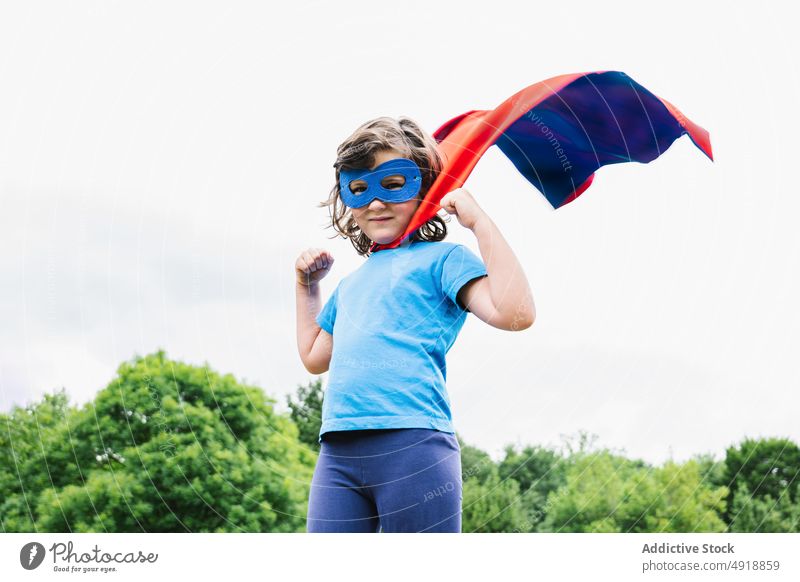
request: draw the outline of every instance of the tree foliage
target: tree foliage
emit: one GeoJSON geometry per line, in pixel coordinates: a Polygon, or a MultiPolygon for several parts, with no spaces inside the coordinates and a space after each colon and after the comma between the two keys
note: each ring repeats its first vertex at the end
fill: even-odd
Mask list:
{"type": "Polygon", "coordinates": [[[749,532],[798,532],[800,493],[800,448],[790,440],[784,438],[748,439],[738,445],[727,448],[722,479],[729,487],[724,518],[730,525],[730,531],[749,532]]]}
{"type": "MultiPolygon", "coordinates": [[[[319,449],[318,438],[324,393],[319,379],[298,388],[294,398],[288,396],[289,414],[275,413],[273,400],[260,389],[214,371],[208,365],[194,366],[168,359],[162,350],[121,364],[113,380],[82,408],[71,405],[64,389],[0,416],[0,532],[304,532],[309,488],[319,449]]],[[[462,532],[799,532],[800,528],[800,447],[786,438],[747,439],[727,449],[724,460],[701,454],[683,463],[669,461],[657,467],[595,446],[596,436],[583,433],[567,438],[561,450],[539,446],[505,447],[503,458],[495,462],[488,453],[463,441],[460,435],[463,494],[462,532]]]]}
{"type": "Polygon", "coordinates": [[[316,455],[298,440],[298,429],[289,418],[274,413],[272,402],[260,388],[241,384],[230,375],[219,375],[207,366],[198,367],[168,360],[162,351],[121,364],[113,381],[82,409],[70,408],[63,393],[45,397],[42,403],[14,411],[0,420],[5,429],[0,440],[3,470],[0,480],[2,526],[4,531],[146,532],[301,531],[304,527],[309,482],[316,455]]]}
{"type": "Polygon", "coordinates": [[[716,532],[725,530],[725,524],[718,515],[724,507],[726,487],[712,488],[702,482],[699,464],[694,459],[681,465],[670,461],[659,467],[646,466],[606,451],[579,453],[570,462],[565,485],[549,495],[547,516],[541,531],[572,532],[716,532]]]}
{"type": "Polygon", "coordinates": [[[320,450],[319,435],[322,423],[322,407],[323,395],[321,378],[304,386],[299,386],[295,401],[291,396],[287,396],[287,403],[291,411],[290,416],[299,429],[299,440],[318,452],[320,450]]]}

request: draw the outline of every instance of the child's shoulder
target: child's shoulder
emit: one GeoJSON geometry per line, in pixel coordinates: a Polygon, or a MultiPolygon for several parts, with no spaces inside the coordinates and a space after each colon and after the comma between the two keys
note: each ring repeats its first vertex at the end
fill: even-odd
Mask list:
{"type": "Polygon", "coordinates": [[[444,241],[416,241],[414,244],[414,250],[420,249],[418,252],[420,260],[437,264],[441,267],[446,261],[456,258],[458,261],[462,261],[464,255],[473,255],[466,245],[459,243],[444,241]]]}
{"type": "Polygon", "coordinates": [[[445,255],[451,252],[455,248],[463,246],[462,244],[445,241],[414,241],[414,248],[436,255],[445,255]]]}

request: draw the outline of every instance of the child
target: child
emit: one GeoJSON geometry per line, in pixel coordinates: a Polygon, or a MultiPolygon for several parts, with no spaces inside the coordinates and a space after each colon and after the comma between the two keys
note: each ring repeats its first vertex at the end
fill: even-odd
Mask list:
{"type": "Polygon", "coordinates": [[[435,141],[410,119],[381,117],[360,126],[337,150],[336,182],[325,205],[331,207],[332,227],[350,241],[366,262],[340,282],[322,309],[319,284],[335,262],[330,253],[317,247],[305,250],[296,261],[297,331],[298,349],[305,368],[315,375],[331,370],[323,401],[320,454],[312,480],[307,519],[308,532],[434,532],[460,532],[462,493],[460,450],[454,431],[446,385],[446,356],[470,312],[494,327],[510,331],[530,328],[536,315],[529,285],[515,255],[495,225],[463,187],[444,195],[439,205],[476,235],[483,263],[464,245],[442,242],[448,232],[445,221],[437,214],[397,247],[371,252],[373,245],[390,243],[402,234],[443,165],[435,141]]]}

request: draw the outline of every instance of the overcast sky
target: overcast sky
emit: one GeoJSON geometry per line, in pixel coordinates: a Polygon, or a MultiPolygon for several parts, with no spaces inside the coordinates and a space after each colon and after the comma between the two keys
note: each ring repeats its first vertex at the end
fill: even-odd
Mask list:
{"type": "MultiPolygon", "coordinates": [[[[772,5],[673,3],[656,19],[637,2],[587,4],[502,2],[291,2],[276,10],[276,3],[4,2],[0,16],[0,410],[27,403],[63,385],[78,404],[89,400],[112,379],[120,362],[163,348],[171,358],[212,367],[258,385],[280,401],[311,379],[296,351],[293,263],[305,247],[327,247],[337,261],[322,290],[325,299],[339,280],[364,262],[345,240],[328,240],[327,209],[315,208],[331,188],[336,147],[359,124],[378,115],[409,115],[429,130],[470,109],[491,109],[525,86],[564,73],[620,69],[710,131],[716,162],[711,162],[684,136],[651,164],[621,164],[600,169],[591,188],[576,201],[555,212],[495,147],[486,153],[465,185],[502,231],[527,272],[538,310],[535,326],[520,333],[497,331],[471,315],[448,357],[448,383],[456,429],[467,441],[497,456],[505,443],[558,445],[562,436],[584,430],[599,435],[598,443],[653,462],[722,451],[745,436],[786,436],[800,441],[800,376],[796,361],[800,337],[798,251],[798,72],[795,22],[772,5]]],[[[452,219],[448,238],[479,252],[476,239],[452,219]]]]}

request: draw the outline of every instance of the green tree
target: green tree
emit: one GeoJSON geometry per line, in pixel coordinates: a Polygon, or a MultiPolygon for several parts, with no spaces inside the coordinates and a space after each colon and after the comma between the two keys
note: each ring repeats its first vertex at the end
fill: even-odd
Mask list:
{"type": "Polygon", "coordinates": [[[19,467],[18,472],[4,470],[1,482],[3,527],[7,531],[211,532],[232,531],[300,531],[304,530],[308,490],[316,454],[298,440],[298,429],[288,417],[273,413],[273,402],[259,388],[238,383],[231,375],[219,375],[206,365],[199,367],[168,360],[162,351],[121,364],[113,381],[82,409],[67,408],[62,396],[46,397],[42,403],[25,410],[18,409],[2,421],[7,430],[1,445],[4,466],[19,467]],[[30,445],[19,444],[26,434],[30,445]]]}
{"type": "Polygon", "coordinates": [[[513,479],[504,479],[500,477],[497,465],[486,452],[467,444],[457,435],[461,452],[463,493],[462,506],[462,532],[498,532],[523,531],[525,526],[524,510],[520,502],[519,484],[513,479]]]}
{"type": "MultiPolygon", "coordinates": [[[[226,531],[304,531],[309,485],[317,455],[323,393],[320,379],[298,388],[296,399],[288,398],[290,415],[276,414],[273,401],[261,389],[238,382],[232,375],[219,375],[207,365],[193,366],[168,359],[162,350],[121,364],[114,379],[89,403],[79,408],[70,404],[65,390],[46,395],[40,401],[0,415],[0,527],[1,531],[104,532],[173,531],[221,532],[226,531]]],[[[505,448],[505,458],[495,463],[486,452],[464,443],[460,436],[463,489],[463,532],[567,531],[573,532],[711,532],[718,531],[797,532],[800,525],[800,448],[784,438],[748,439],[728,449],[724,461],[702,454],[682,464],[669,461],[658,467],[594,447],[596,435],[580,434],[566,443],[564,454],[543,447],[505,448]]]]}
{"type": "Polygon", "coordinates": [[[297,400],[295,401],[287,394],[287,402],[291,412],[290,416],[299,429],[299,440],[316,451],[321,450],[318,440],[322,422],[322,410],[323,394],[321,378],[319,378],[305,386],[299,386],[297,392],[297,400]]]}
{"type": "MultiPolygon", "coordinates": [[[[782,533],[800,532],[800,504],[793,503],[787,487],[777,500],[768,494],[753,497],[746,486],[742,483],[733,498],[731,510],[731,521],[729,525],[729,531],[735,532],[770,533],[782,533]]],[[[800,484],[794,486],[794,497],[798,495],[797,489],[800,484]]]]}
{"type": "Polygon", "coordinates": [[[708,453],[694,455],[693,459],[697,462],[703,482],[712,487],[728,486],[725,476],[726,471],[724,459],[721,461],[717,460],[714,454],[708,453]]]}
{"type": "Polygon", "coordinates": [[[513,479],[501,480],[496,468],[482,481],[473,477],[464,481],[462,512],[462,532],[502,532],[523,531],[526,526],[525,515],[520,501],[519,484],[513,479]]]}
{"type": "Polygon", "coordinates": [[[470,445],[464,442],[458,433],[457,438],[460,447],[461,455],[462,481],[472,478],[477,479],[480,483],[486,480],[496,468],[495,463],[487,453],[476,447],[470,445]]]}
{"type": "Polygon", "coordinates": [[[571,458],[565,485],[550,494],[548,501],[548,512],[540,531],[588,532],[706,532],[723,531],[725,526],[718,514],[723,508],[727,488],[712,488],[702,482],[699,464],[693,460],[681,465],[670,462],[659,468],[647,466],[639,461],[632,461],[606,451],[578,453],[571,458]]]}
{"type": "Polygon", "coordinates": [[[69,434],[69,419],[74,416],[75,410],[69,404],[67,394],[63,389],[53,394],[46,394],[41,402],[22,407],[15,407],[10,414],[0,414],[0,523],[3,531],[35,531],[37,498],[41,491],[51,488],[59,488],[71,482],[80,482],[82,474],[75,460],[75,451],[70,447],[74,441],[69,434]]]}
{"type": "MultiPolygon", "coordinates": [[[[737,446],[729,447],[726,451],[724,481],[729,489],[724,516],[727,523],[732,524],[749,500],[756,502],[768,498],[773,501],[781,500],[781,508],[800,503],[800,496],[797,485],[800,481],[800,447],[787,438],[775,438],[753,439],[747,438],[737,446]],[[734,508],[735,496],[739,496],[738,505],[734,508]]],[[[758,503],[760,513],[766,506],[758,503]]],[[[744,521],[734,527],[741,528],[744,521]]]]}
{"type": "Polygon", "coordinates": [[[504,480],[513,479],[518,483],[521,496],[521,504],[525,518],[525,524],[521,531],[535,531],[546,515],[547,509],[547,500],[550,493],[555,491],[565,483],[566,477],[566,460],[557,452],[547,448],[536,446],[528,446],[518,452],[511,444],[505,448],[505,456],[498,466],[500,478],[504,480]]]}

